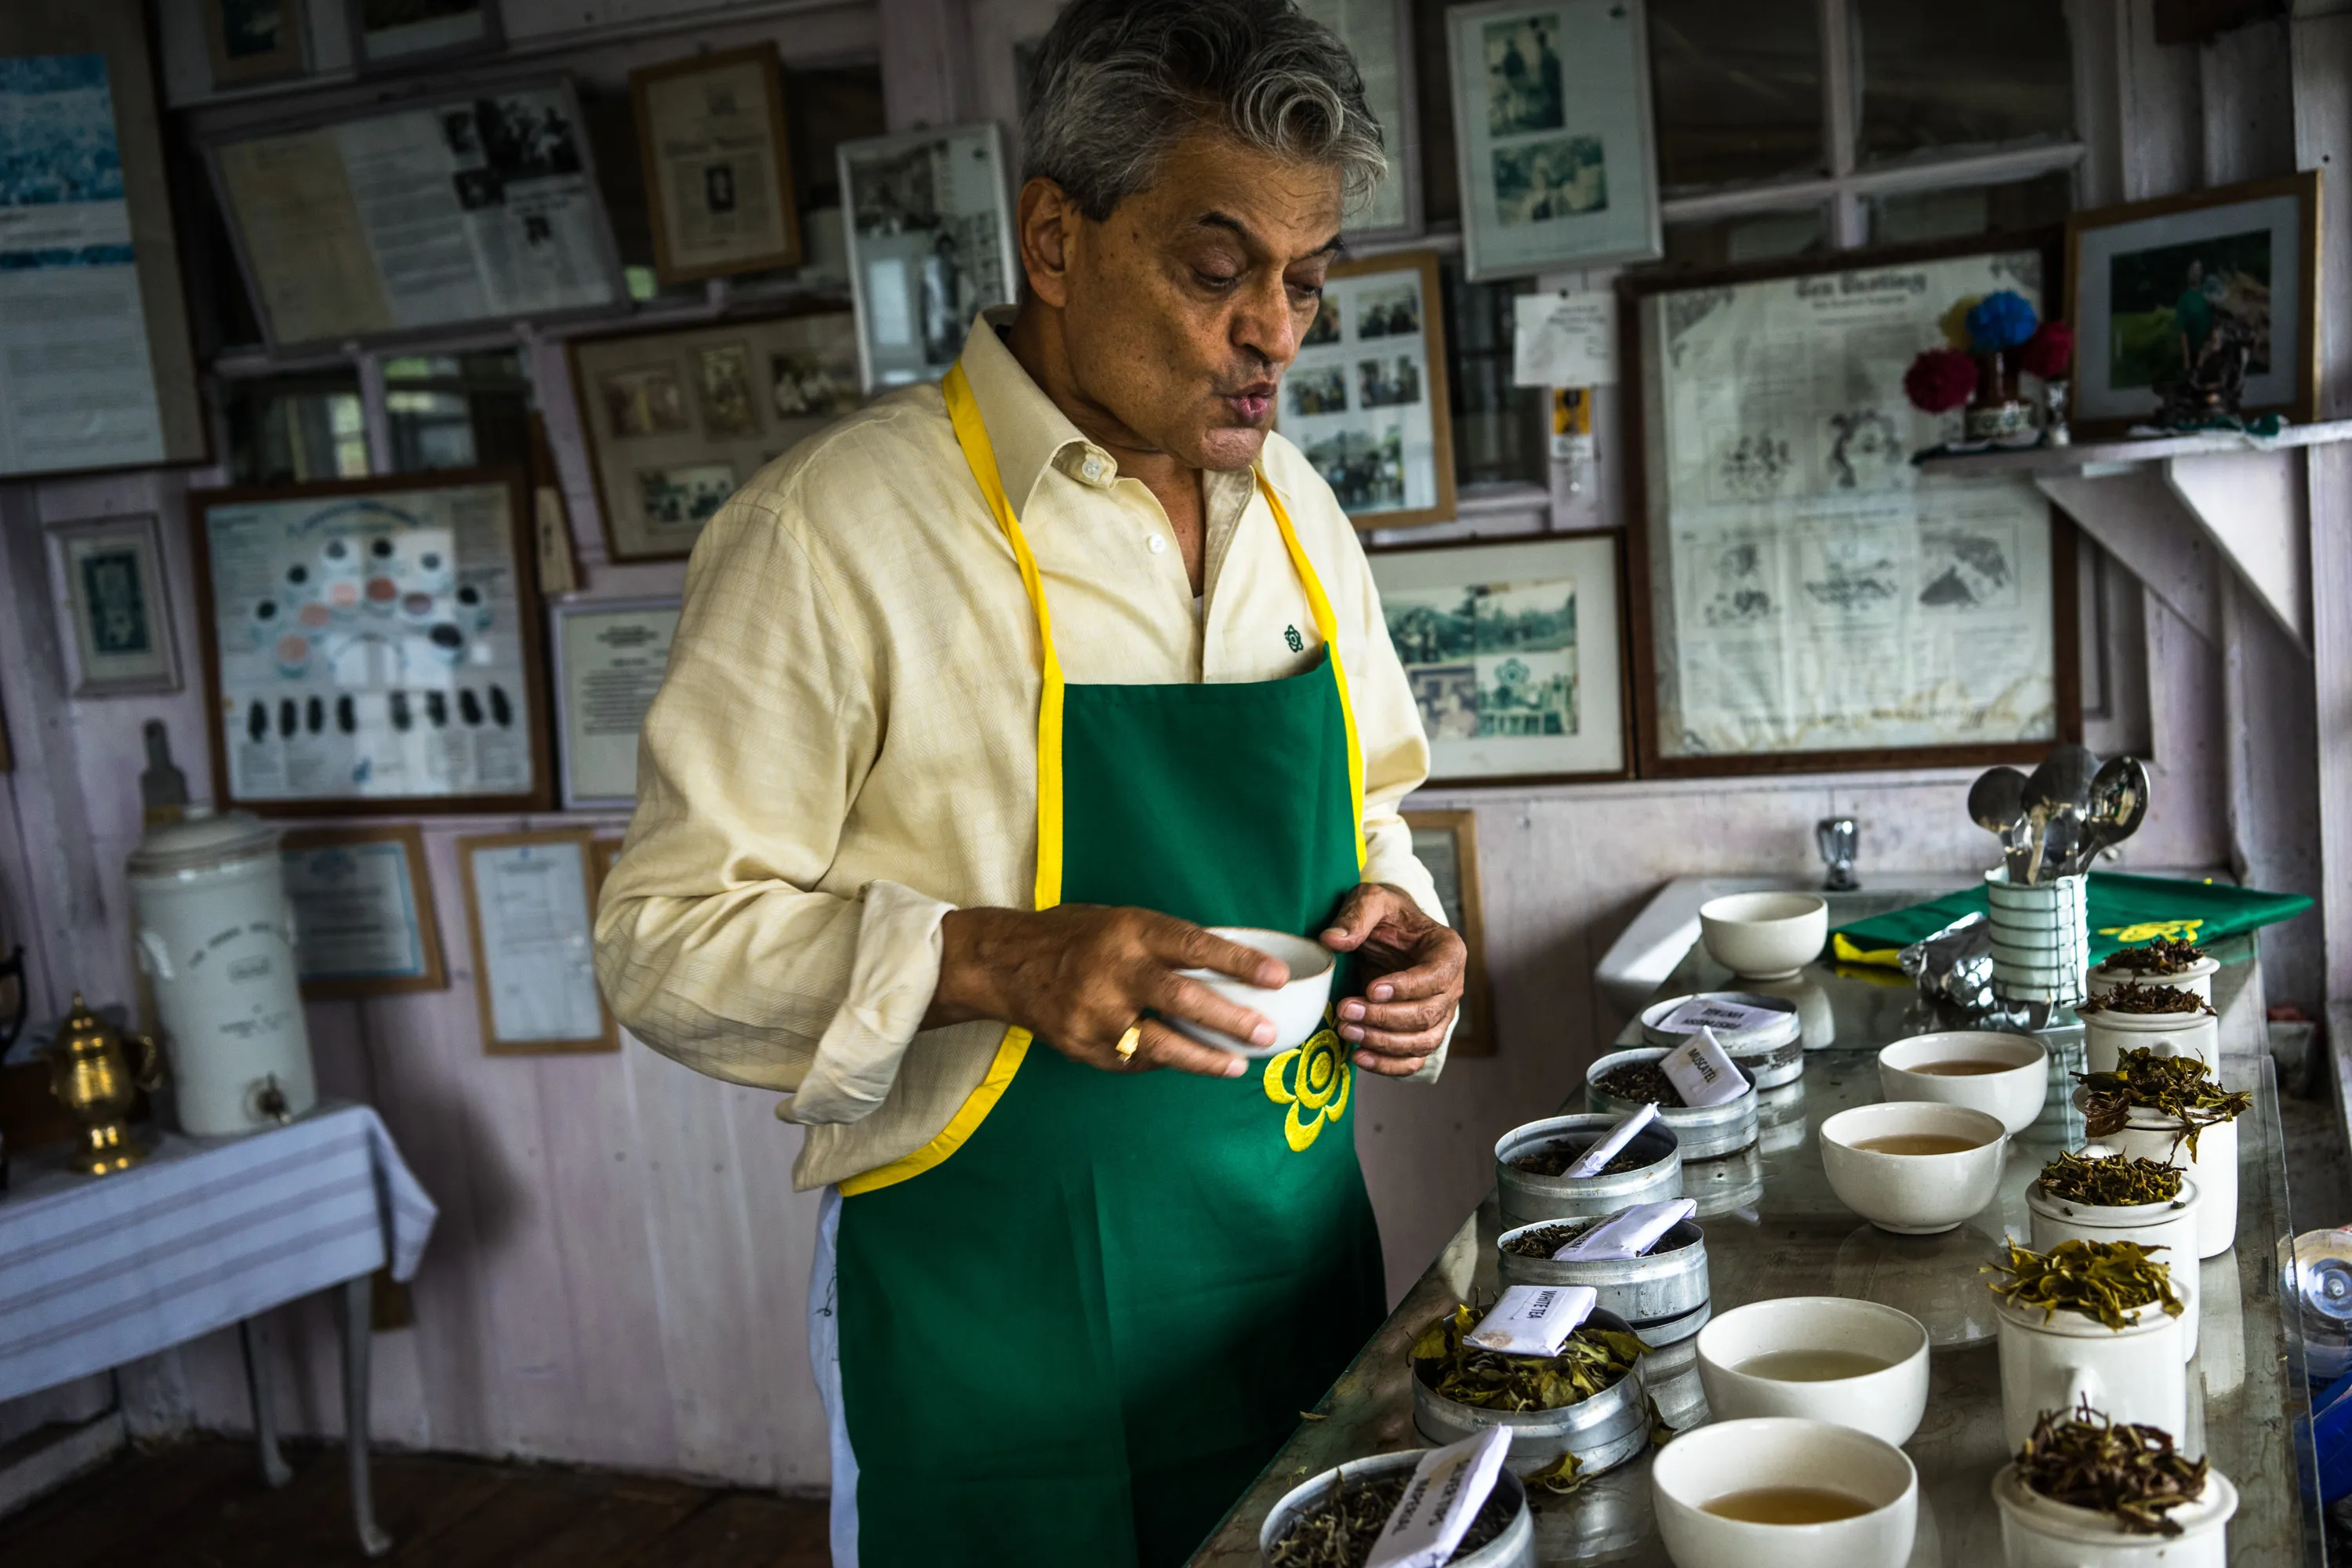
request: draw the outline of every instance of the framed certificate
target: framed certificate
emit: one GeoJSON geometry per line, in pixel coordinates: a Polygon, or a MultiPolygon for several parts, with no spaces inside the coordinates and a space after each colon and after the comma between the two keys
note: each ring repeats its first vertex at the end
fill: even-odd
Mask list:
{"type": "Polygon", "coordinates": [[[703,54],[632,72],[630,85],[651,216],[657,276],[670,285],[765,268],[797,267],[803,259],[778,58],[772,44],[703,54]]]}
{"type": "Polygon", "coordinates": [[[296,830],[282,837],[280,847],[287,894],[294,910],[301,993],[309,1000],[445,989],[446,981],[421,833],[414,823],[379,826],[296,830]]]}
{"type": "Polygon", "coordinates": [[[1438,259],[1434,252],[1413,252],[1338,264],[1329,269],[1320,309],[1282,384],[1276,425],[1321,474],[1358,529],[1391,529],[1453,520],[1457,510],[1438,259]]]}
{"type": "Polygon", "coordinates": [[[158,521],[152,512],[55,524],[47,531],[54,585],[67,609],[70,633],[67,639],[75,677],[73,696],[83,698],[177,691],[182,679],[158,521]]]}
{"type": "Polygon", "coordinates": [[[486,1054],[509,1055],[602,1051],[616,1048],[616,1038],[603,1004],[593,965],[593,922],[596,881],[593,836],[582,829],[463,837],[457,842],[467,910],[480,1026],[486,1054]]]}
{"type": "Polygon", "coordinates": [[[637,742],[645,716],[662,683],[681,605],[678,596],[612,600],[580,600],[553,605],[551,616],[562,799],[566,809],[629,809],[635,805],[637,742]]]}
{"type": "Polygon", "coordinates": [[[1000,128],[989,123],[845,142],[838,148],[863,385],[866,390],[937,380],[951,366],[978,311],[1014,300],[1018,276],[1000,128]]]}

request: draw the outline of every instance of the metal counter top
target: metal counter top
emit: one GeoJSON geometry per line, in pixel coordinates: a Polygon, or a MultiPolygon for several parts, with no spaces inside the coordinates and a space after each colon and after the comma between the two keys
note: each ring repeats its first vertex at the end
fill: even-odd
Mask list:
{"type": "MultiPolygon", "coordinates": [[[[2081,1030],[2040,1037],[2053,1051],[2053,1091],[2041,1123],[2014,1138],[1996,1201],[1953,1233],[1901,1237],[1866,1224],[1829,1191],[1819,1154],[1818,1126],[1836,1111],[1881,1100],[1874,1054],[1885,1043],[1937,1027],[1900,973],[1814,968],[1781,985],[1739,984],[1696,946],[1660,989],[1660,997],[1702,989],[1776,989],[1798,1001],[1806,1028],[1807,1067],[1800,1084],[1768,1093],[1760,1142],[1742,1155],[1685,1166],[1685,1195],[1696,1199],[1709,1254],[1715,1311],[1772,1297],[1830,1293],[1895,1304],[1927,1324],[1934,1345],[1928,1413],[1906,1447],[1923,1486],[1913,1568],[1977,1568],[2003,1560],[1990,1480],[2008,1458],[2002,1440],[1991,1294],[1979,1271],[2006,1234],[2026,1238],[2025,1187],[2052,1156],[2083,1142],[2080,1116],[2057,1088],[2057,1072],[2083,1069],[2081,1030]]],[[[2204,1304],[2185,1449],[2203,1449],[2242,1494],[2229,1536],[2233,1562],[2323,1563],[2318,1520],[2297,1489],[2294,1419],[2308,1411],[2299,1327],[2281,1308],[2275,1249],[2290,1226],[2278,1105],[2252,937],[2212,943],[2226,1087],[2253,1091],[2255,1108],[2242,1121],[2239,1227],[2235,1248],[2201,1265],[2204,1304]]],[[[1472,1293],[1496,1294],[1496,1207],[1491,1193],[1316,1409],[1192,1561],[1202,1568],[1246,1568],[1258,1563],[1257,1532],[1274,1500],[1307,1476],[1370,1454],[1426,1446],[1413,1432],[1406,1350],[1421,1327],[1472,1293]]],[[[1542,1563],[1669,1563],[1654,1525],[1647,1454],[1567,1497],[1540,1497],[1536,1528],[1542,1563]]],[[[1654,1382],[1652,1394],[1677,1427],[1706,1419],[1695,1368],[1654,1382]]],[[[1833,921],[1859,919],[1886,900],[1832,896],[1833,921]]],[[[1526,1121],[1554,1113],[1530,1105],[1526,1121]]]]}

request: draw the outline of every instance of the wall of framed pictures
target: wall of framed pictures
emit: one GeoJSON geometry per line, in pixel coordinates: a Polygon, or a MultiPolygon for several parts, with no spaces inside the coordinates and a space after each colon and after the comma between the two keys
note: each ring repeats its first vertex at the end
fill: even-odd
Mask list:
{"type": "Polygon", "coordinates": [[[1303,451],[1359,528],[1402,528],[1452,520],[1455,511],[1455,479],[1438,258],[1420,251],[1336,264],[1330,268],[1320,306],[1283,385],[1276,426],[1303,451]]]}

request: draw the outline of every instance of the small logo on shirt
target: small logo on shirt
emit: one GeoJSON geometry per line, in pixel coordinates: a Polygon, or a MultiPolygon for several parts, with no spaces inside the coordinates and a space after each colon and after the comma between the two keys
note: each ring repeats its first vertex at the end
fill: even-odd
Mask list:
{"type": "Polygon", "coordinates": [[[1303,651],[1303,639],[1301,634],[1294,624],[1286,627],[1285,636],[1286,644],[1292,652],[1296,653],[1303,651]]]}

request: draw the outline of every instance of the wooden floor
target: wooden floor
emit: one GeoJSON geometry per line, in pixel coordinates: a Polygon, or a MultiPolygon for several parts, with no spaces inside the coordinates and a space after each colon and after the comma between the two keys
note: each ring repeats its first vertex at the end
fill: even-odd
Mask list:
{"type": "MultiPolygon", "coordinates": [[[[446,1568],[829,1568],[825,1503],[613,1473],[440,1457],[378,1453],[373,1465],[378,1521],[394,1536],[394,1552],[377,1563],[446,1568]]],[[[262,1484],[249,1443],[204,1437],[149,1453],[123,1457],[0,1524],[0,1563],[29,1568],[357,1568],[369,1563],[357,1549],[340,1447],[287,1446],[295,1479],[280,1492],[262,1484]]]]}

